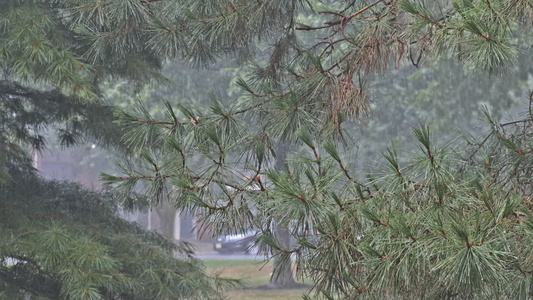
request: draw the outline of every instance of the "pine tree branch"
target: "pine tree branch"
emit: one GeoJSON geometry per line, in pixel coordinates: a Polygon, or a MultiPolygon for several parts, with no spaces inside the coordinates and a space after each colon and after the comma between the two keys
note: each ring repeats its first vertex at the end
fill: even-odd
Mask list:
{"type": "MultiPolygon", "coordinates": [[[[383,0],[378,0],[373,3],[368,5],[363,8],[352,14],[346,18],[330,23],[330,24],[334,25],[341,24],[345,24],[351,20],[351,19],[369,9],[381,2],[383,2],[383,0]]],[[[328,24],[327,21],[326,24],[328,24]]]]}
{"type": "Polygon", "coordinates": [[[162,1],[164,0],[140,0],[140,2],[144,4],[148,4],[162,1]]]}
{"type": "Polygon", "coordinates": [[[152,125],[169,125],[173,126],[180,125],[185,125],[188,123],[166,121],[162,121],[150,120],[138,118],[138,119],[134,120],[137,122],[144,123],[152,125]]]}
{"type": "MultiPolygon", "coordinates": [[[[116,177],[122,181],[135,180],[143,180],[152,181],[159,178],[167,179],[172,178],[179,178],[183,176],[180,174],[161,174],[152,176],[151,175],[129,176],[122,176],[116,177]]],[[[211,183],[215,183],[223,185],[231,188],[235,190],[240,192],[244,192],[249,191],[245,187],[239,186],[232,183],[216,179],[210,178],[207,183],[206,183],[201,186],[189,186],[185,188],[192,190],[199,190],[206,186],[207,184],[211,183]]],[[[190,176],[191,179],[199,181],[200,180],[205,180],[205,177],[197,176],[190,176]]]]}
{"type": "Polygon", "coordinates": [[[348,16],[343,16],[338,13],[333,12],[329,11],[323,11],[319,13],[322,14],[333,14],[342,17],[338,20],[325,22],[325,26],[312,27],[307,25],[301,24],[300,23],[300,27],[297,27],[294,29],[299,30],[307,31],[318,30],[328,28],[338,25],[341,25],[341,27],[344,27],[351,19],[355,17],[383,1],[384,0],[378,0],[373,3],[372,3],[357,11],[348,16]]]}
{"type": "Polygon", "coordinates": [[[443,29],[445,26],[437,22],[436,22],[429,17],[425,15],[420,12],[417,12],[418,17],[419,16],[431,24],[435,25],[436,26],[440,29],[443,29]]]}
{"type": "Polygon", "coordinates": [[[499,13],[504,14],[510,10],[518,3],[519,3],[520,0],[514,0],[510,1],[508,5],[499,13]]]}
{"type": "MultiPolygon", "coordinates": [[[[256,108],[258,108],[264,105],[270,101],[271,100],[268,100],[261,102],[251,106],[247,108],[240,109],[240,110],[233,111],[232,110],[231,115],[236,115],[240,114],[245,113],[252,110],[256,108]]],[[[255,94],[252,95],[256,96],[255,94]]]]}

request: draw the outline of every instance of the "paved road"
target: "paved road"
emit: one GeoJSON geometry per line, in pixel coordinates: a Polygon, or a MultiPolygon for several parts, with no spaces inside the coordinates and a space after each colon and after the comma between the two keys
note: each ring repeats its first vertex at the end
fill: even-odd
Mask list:
{"type": "Polygon", "coordinates": [[[199,254],[198,253],[197,258],[202,259],[256,259],[258,262],[263,260],[263,256],[257,256],[254,254],[234,253],[236,254],[214,254],[208,253],[206,254],[199,254]]]}

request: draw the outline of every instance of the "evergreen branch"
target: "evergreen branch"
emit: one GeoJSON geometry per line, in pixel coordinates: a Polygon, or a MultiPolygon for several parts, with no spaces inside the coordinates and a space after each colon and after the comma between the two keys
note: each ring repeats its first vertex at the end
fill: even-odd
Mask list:
{"type": "Polygon", "coordinates": [[[334,11],[320,11],[319,14],[329,14],[337,16],[343,18],[345,17],[342,13],[334,11]]]}
{"type": "Polygon", "coordinates": [[[254,181],[257,181],[258,185],[259,183],[260,191],[264,192],[266,190],[265,186],[264,186],[260,176],[259,176],[261,172],[262,164],[260,161],[258,164],[257,170],[255,174],[251,179],[249,184],[247,185],[252,185],[254,181]]]}
{"type": "Polygon", "coordinates": [[[472,159],[481,148],[482,150],[482,148],[489,139],[495,132],[496,131],[492,131],[479,143],[478,143],[476,148],[470,155],[468,159],[468,161],[471,161],[472,159]]]}
{"type": "Polygon", "coordinates": [[[531,122],[532,120],[528,118],[528,119],[517,120],[504,123],[502,123],[498,124],[502,127],[503,127],[516,124],[523,123],[531,122]]]}
{"type": "Polygon", "coordinates": [[[506,12],[510,10],[518,3],[519,3],[519,0],[513,0],[511,1],[510,1],[506,7],[499,13],[503,14],[507,13],[506,12]]]}
{"type": "Polygon", "coordinates": [[[343,16],[337,13],[335,13],[328,11],[323,11],[319,13],[324,14],[332,14],[340,16],[342,16],[339,20],[324,22],[325,26],[312,27],[307,25],[301,24],[300,23],[300,27],[297,27],[294,29],[299,30],[307,31],[318,30],[328,28],[338,25],[341,25],[341,27],[344,27],[351,19],[355,17],[383,1],[384,0],[378,0],[364,7],[348,16],[343,16]]]}
{"type": "Polygon", "coordinates": [[[420,12],[417,12],[416,14],[421,17],[425,20],[429,22],[429,23],[434,25],[438,27],[439,29],[443,29],[444,27],[445,26],[433,20],[429,17],[425,15],[420,12]]]}
{"type": "MultiPolygon", "coordinates": [[[[231,112],[231,115],[236,115],[240,114],[245,113],[252,110],[256,108],[258,108],[264,105],[270,101],[268,100],[267,100],[260,103],[258,103],[249,107],[234,111],[231,112]]],[[[255,94],[254,95],[255,97],[255,94]]]]}
{"type": "Polygon", "coordinates": [[[180,125],[186,125],[187,123],[176,122],[168,121],[160,121],[144,119],[139,118],[135,120],[137,122],[144,123],[152,125],[169,125],[173,126],[180,125]]]}
{"type": "Polygon", "coordinates": [[[372,7],[383,1],[384,0],[378,0],[373,3],[368,5],[363,8],[352,14],[344,20],[341,19],[339,22],[339,24],[345,24],[348,22],[354,17],[358,15],[372,7]]]}
{"type": "Polygon", "coordinates": [[[332,27],[334,25],[328,25],[316,27],[312,27],[304,24],[298,24],[302,27],[297,27],[294,29],[298,30],[309,31],[323,29],[332,27]]]}
{"type": "Polygon", "coordinates": [[[492,6],[490,2],[490,0],[485,0],[485,2],[489,8],[491,12],[497,14],[497,13],[492,6]]]}
{"type": "MultiPolygon", "coordinates": [[[[149,175],[129,176],[115,176],[105,173],[101,173],[102,180],[110,182],[126,181],[131,180],[145,180],[150,181],[155,180],[159,178],[167,179],[172,178],[177,178],[181,177],[181,174],[161,174],[153,176],[149,175]]],[[[203,188],[203,187],[211,182],[226,186],[234,189],[239,192],[244,192],[249,191],[245,187],[236,185],[232,183],[216,179],[210,178],[207,183],[202,186],[190,186],[186,189],[193,190],[199,190],[203,188]]],[[[200,180],[205,180],[205,178],[200,176],[190,176],[189,178],[199,181],[200,180]]]]}
{"type": "Polygon", "coordinates": [[[149,4],[151,3],[163,1],[164,0],[140,0],[141,3],[145,4],[149,4]]]}
{"type": "Polygon", "coordinates": [[[262,182],[260,177],[258,176],[254,177],[256,178],[256,180],[260,186],[260,190],[264,192],[266,192],[266,189],[262,182]]]}

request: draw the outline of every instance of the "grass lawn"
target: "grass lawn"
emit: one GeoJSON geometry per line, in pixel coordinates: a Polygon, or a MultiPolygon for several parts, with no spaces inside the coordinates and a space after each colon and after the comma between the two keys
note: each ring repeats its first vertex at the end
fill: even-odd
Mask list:
{"type": "Polygon", "coordinates": [[[260,259],[209,259],[204,261],[207,268],[207,272],[211,274],[220,273],[222,277],[241,279],[245,283],[246,289],[228,293],[228,299],[237,300],[269,299],[276,300],[293,300],[300,299],[307,289],[273,290],[253,289],[256,287],[268,284],[272,270],[272,262],[266,264],[260,259]]]}

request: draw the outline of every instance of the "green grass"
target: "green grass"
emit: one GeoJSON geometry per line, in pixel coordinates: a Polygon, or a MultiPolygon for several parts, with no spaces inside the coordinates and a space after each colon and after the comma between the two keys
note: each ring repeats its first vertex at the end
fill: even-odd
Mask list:
{"type": "Polygon", "coordinates": [[[290,290],[246,290],[229,292],[227,295],[227,298],[233,300],[261,300],[265,299],[276,300],[297,300],[302,299],[302,295],[307,291],[304,289],[294,289],[290,290]]]}
{"type": "Polygon", "coordinates": [[[256,287],[268,284],[270,279],[270,275],[272,272],[272,263],[270,262],[265,264],[262,260],[246,259],[215,259],[213,260],[205,260],[207,272],[211,274],[219,273],[224,277],[235,279],[241,279],[245,285],[245,290],[233,291],[228,293],[228,299],[237,300],[269,299],[276,300],[291,300],[302,299],[302,296],[308,289],[273,290],[255,289],[256,287]]]}
{"type": "Polygon", "coordinates": [[[241,279],[247,287],[253,287],[266,284],[268,283],[272,272],[272,263],[265,264],[262,260],[246,259],[218,259],[216,260],[206,260],[207,271],[210,273],[220,272],[225,277],[236,279],[241,279]]]}

